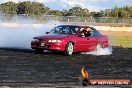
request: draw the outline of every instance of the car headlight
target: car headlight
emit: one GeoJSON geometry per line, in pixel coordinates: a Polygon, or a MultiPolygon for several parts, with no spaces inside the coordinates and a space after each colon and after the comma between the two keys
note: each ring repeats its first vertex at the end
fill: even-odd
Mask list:
{"type": "Polygon", "coordinates": [[[58,43],[62,41],[60,40],[48,40],[48,42],[58,43]]]}

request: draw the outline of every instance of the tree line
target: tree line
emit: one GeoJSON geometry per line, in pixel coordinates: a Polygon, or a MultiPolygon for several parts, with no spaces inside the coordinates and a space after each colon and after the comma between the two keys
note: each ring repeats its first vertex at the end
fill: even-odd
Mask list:
{"type": "Polygon", "coordinates": [[[111,9],[102,10],[98,12],[93,12],[95,11],[90,12],[87,8],[78,7],[78,6],[72,8],[68,10],[58,11],[60,10],[52,10],[48,7],[46,7],[43,3],[35,2],[27,1],[23,1],[25,2],[14,3],[16,2],[8,2],[0,4],[0,11],[6,16],[11,16],[19,14],[24,14],[30,16],[39,16],[48,15],[63,16],[72,16],[87,17],[105,17],[120,18],[132,18],[132,6],[116,7],[115,7],[111,9]]]}

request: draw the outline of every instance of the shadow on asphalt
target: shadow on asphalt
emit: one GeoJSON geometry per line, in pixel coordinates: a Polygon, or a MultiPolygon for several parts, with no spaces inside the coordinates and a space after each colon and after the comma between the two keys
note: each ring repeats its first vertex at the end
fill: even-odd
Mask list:
{"type": "Polygon", "coordinates": [[[28,53],[33,53],[34,51],[30,49],[25,49],[13,48],[1,48],[0,46],[0,50],[7,51],[17,52],[28,53]]]}
{"type": "MultiPolygon", "coordinates": [[[[9,53],[9,51],[14,52],[27,53],[31,54],[35,54],[35,51],[32,49],[26,49],[12,48],[1,48],[0,46],[0,50],[4,51],[8,51],[9,53]]],[[[49,51],[45,51],[41,54],[50,55],[57,55],[64,56],[68,56],[64,54],[66,53],[62,52],[50,51],[49,51]]],[[[82,55],[79,53],[73,53],[73,56],[78,55],[82,55]]]]}

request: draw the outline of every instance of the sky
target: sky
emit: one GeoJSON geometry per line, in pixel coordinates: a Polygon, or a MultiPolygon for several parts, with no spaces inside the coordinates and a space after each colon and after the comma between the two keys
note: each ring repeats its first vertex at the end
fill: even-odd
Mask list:
{"type": "Polygon", "coordinates": [[[20,1],[22,2],[23,1],[35,1],[43,3],[45,3],[43,4],[51,9],[56,10],[63,10],[63,9],[67,10],[75,6],[80,6],[80,7],[89,9],[91,11],[98,11],[108,9],[114,8],[116,6],[122,7],[126,5],[132,6],[132,0],[0,0],[0,3],[2,3],[10,1],[16,2],[16,3],[20,1]]]}

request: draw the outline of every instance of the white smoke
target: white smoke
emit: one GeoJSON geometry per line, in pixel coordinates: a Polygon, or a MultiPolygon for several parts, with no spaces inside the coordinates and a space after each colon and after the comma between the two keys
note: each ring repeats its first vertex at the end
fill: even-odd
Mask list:
{"type": "Polygon", "coordinates": [[[89,52],[83,52],[80,54],[85,54],[98,55],[96,56],[101,55],[111,55],[113,50],[112,47],[104,48],[103,48],[99,46],[95,51],[89,52]]]}
{"type": "Polygon", "coordinates": [[[33,38],[33,37],[43,35],[47,32],[49,32],[51,29],[60,24],[59,22],[48,22],[50,23],[41,24],[27,23],[23,24],[25,23],[0,23],[0,47],[3,48],[3,47],[6,48],[14,48],[27,49],[31,49],[31,42],[33,38]]]}

